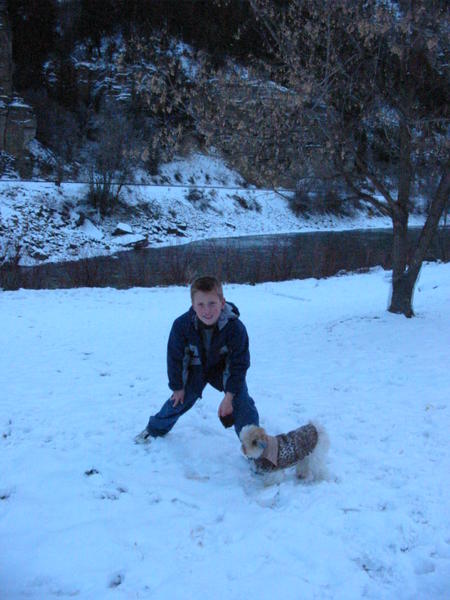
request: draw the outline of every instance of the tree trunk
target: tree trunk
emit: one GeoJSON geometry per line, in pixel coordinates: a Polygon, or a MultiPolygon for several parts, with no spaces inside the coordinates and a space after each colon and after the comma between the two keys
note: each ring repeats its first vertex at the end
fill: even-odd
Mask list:
{"type": "Polygon", "coordinates": [[[392,259],[392,275],[394,281],[402,277],[405,272],[407,266],[408,254],[408,213],[404,211],[401,208],[397,207],[393,215],[392,214],[393,224],[393,236],[392,259]]]}
{"type": "MultiPolygon", "coordinates": [[[[392,295],[389,310],[390,312],[403,314],[407,317],[412,317],[414,314],[412,308],[412,302],[414,287],[429,245],[438,228],[439,221],[445,209],[448,205],[450,189],[450,171],[447,167],[443,173],[437,190],[433,199],[428,216],[413,255],[410,259],[408,269],[404,272],[397,271],[394,275],[394,270],[393,268],[392,291],[392,295]]],[[[395,220],[394,223],[394,248],[396,244],[395,237],[395,220]]],[[[398,240],[397,244],[401,244],[398,240]]]]}
{"type": "Polygon", "coordinates": [[[392,267],[392,294],[389,309],[390,312],[403,314],[408,317],[413,317],[412,304],[412,296],[416,278],[413,281],[406,270],[408,246],[407,231],[408,233],[408,214],[402,214],[402,211],[397,211],[393,216],[393,244],[392,267]]]}
{"type": "Polygon", "coordinates": [[[409,318],[415,315],[412,308],[412,303],[413,293],[418,273],[416,275],[411,272],[407,271],[397,278],[392,280],[392,292],[389,309],[389,312],[402,314],[409,318]]]}
{"type": "Polygon", "coordinates": [[[411,281],[406,272],[408,257],[408,228],[409,204],[412,174],[411,155],[411,138],[407,123],[403,119],[400,124],[400,155],[399,176],[398,197],[392,214],[393,224],[392,276],[392,296],[389,311],[404,314],[408,317],[413,316],[412,307],[412,294],[415,281],[411,281]]]}

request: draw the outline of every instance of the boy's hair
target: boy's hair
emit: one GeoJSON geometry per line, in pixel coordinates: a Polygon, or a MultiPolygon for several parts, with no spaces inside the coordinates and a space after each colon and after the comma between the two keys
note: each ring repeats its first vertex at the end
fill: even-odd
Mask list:
{"type": "Polygon", "coordinates": [[[193,301],[195,293],[199,291],[208,292],[215,291],[219,297],[219,298],[223,299],[223,291],[221,282],[215,277],[211,276],[203,276],[195,279],[192,283],[190,287],[191,300],[193,301]]]}

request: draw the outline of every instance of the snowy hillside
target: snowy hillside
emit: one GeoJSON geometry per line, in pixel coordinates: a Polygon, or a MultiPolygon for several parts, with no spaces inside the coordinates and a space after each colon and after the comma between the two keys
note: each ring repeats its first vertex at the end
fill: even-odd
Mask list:
{"type": "MultiPolygon", "coordinates": [[[[179,160],[162,167],[160,175],[152,180],[143,176],[143,185],[126,185],[121,192],[119,205],[112,215],[103,218],[86,203],[88,184],[29,183],[21,181],[0,181],[0,258],[13,259],[18,253],[21,265],[30,265],[48,261],[70,260],[92,256],[110,254],[139,244],[160,245],[176,244],[206,238],[318,230],[376,227],[392,227],[389,218],[357,212],[351,217],[321,216],[297,217],[289,207],[289,192],[281,195],[271,191],[263,191],[246,187],[240,175],[231,170],[218,158],[194,154],[188,159],[179,160]],[[118,236],[115,232],[120,223],[123,229],[118,236]]],[[[423,217],[412,215],[410,224],[422,224],[423,217]]]]}
{"type": "Polygon", "coordinates": [[[308,485],[296,482],[289,471],[281,484],[264,488],[260,479],[251,474],[233,431],[223,429],[216,415],[220,395],[210,389],[169,435],[145,447],[134,445],[133,438],[166,398],[165,349],[170,324],[189,304],[186,288],[112,290],[106,289],[0,292],[0,385],[2,392],[0,430],[0,534],[4,549],[0,562],[0,597],[4,600],[66,598],[80,599],[239,600],[245,598],[299,600],[446,600],[450,578],[450,528],[448,498],[450,463],[448,436],[450,424],[448,355],[450,284],[450,264],[425,264],[415,295],[416,318],[408,319],[385,312],[390,282],[381,268],[365,274],[251,286],[226,285],[226,296],[238,305],[251,337],[252,364],[247,380],[265,426],[272,434],[285,431],[315,418],[325,424],[331,439],[327,480],[308,485]]]}

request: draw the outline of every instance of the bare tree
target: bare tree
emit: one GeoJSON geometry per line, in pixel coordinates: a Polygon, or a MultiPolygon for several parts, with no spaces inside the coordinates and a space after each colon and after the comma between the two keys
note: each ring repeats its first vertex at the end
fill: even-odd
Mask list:
{"type": "MultiPolygon", "coordinates": [[[[264,34],[272,65],[271,76],[297,96],[296,125],[302,151],[309,148],[317,164],[324,164],[358,196],[392,219],[393,227],[393,263],[392,292],[389,311],[413,317],[412,298],[415,284],[430,242],[448,205],[450,182],[448,147],[448,51],[449,15],[446,3],[435,0],[417,0],[413,2],[368,0],[248,0],[264,34]],[[438,173],[425,224],[417,244],[409,253],[407,234],[414,184],[419,173],[426,169],[438,173]]],[[[274,127],[274,136],[283,129],[274,127]]],[[[283,143],[281,135],[277,141],[283,143]]]]}
{"type": "Polygon", "coordinates": [[[153,146],[160,151],[176,150],[188,129],[209,145],[218,146],[249,179],[252,172],[261,174],[257,183],[275,183],[296,175],[309,180],[315,178],[345,185],[355,200],[362,200],[393,220],[393,272],[390,311],[412,316],[412,296],[419,272],[431,240],[448,205],[450,183],[448,156],[448,8],[442,0],[268,0],[246,0],[252,10],[266,47],[245,69],[225,65],[218,69],[204,57],[194,76],[187,73],[169,37],[164,48],[159,37],[152,43],[138,39],[127,47],[122,63],[129,70],[128,53],[148,54],[148,70],[139,69],[132,73],[136,98],[144,107],[159,134],[153,136],[153,146]],[[433,174],[428,215],[418,243],[411,252],[408,245],[408,223],[417,179],[425,172],[433,174]]]}
{"type": "Polygon", "coordinates": [[[96,149],[94,153],[94,163],[91,170],[89,183],[88,200],[103,215],[111,213],[118,202],[123,185],[129,180],[134,166],[141,156],[141,150],[139,137],[133,126],[131,121],[118,111],[114,114],[110,109],[105,109],[97,120],[96,149]]]}

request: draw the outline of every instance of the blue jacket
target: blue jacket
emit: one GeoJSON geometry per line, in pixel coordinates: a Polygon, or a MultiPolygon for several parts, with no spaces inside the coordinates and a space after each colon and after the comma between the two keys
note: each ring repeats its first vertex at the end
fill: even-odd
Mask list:
{"type": "Polygon", "coordinates": [[[187,384],[200,397],[206,384],[209,383],[219,390],[236,394],[240,391],[245,381],[246,372],[250,365],[249,342],[246,328],[239,319],[239,312],[236,306],[231,303],[226,303],[214,329],[208,354],[205,351],[198,319],[192,307],[174,321],[168,341],[167,360],[169,387],[173,391],[185,388],[187,384]]]}

